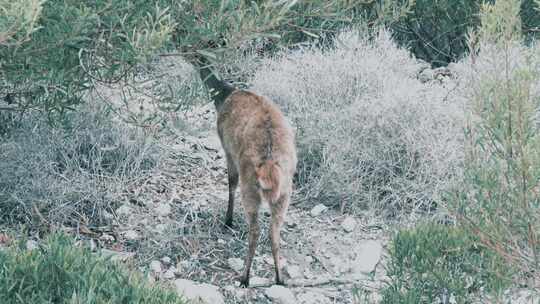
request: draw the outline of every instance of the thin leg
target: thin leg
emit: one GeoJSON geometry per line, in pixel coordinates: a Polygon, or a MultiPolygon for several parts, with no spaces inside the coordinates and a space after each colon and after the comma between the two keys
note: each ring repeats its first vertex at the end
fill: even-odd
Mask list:
{"type": "Polygon", "coordinates": [[[248,287],[249,285],[250,269],[252,265],[253,258],[255,254],[260,231],[258,220],[258,214],[260,202],[260,198],[256,191],[245,194],[243,190],[242,196],[244,207],[246,213],[246,217],[249,229],[248,240],[248,251],[245,260],[243,273],[240,279],[240,285],[243,287],[248,287]]]}
{"type": "Polygon", "coordinates": [[[239,175],[236,167],[232,161],[229,155],[227,155],[228,181],[229,191],[228,206],[225,218],[225,227],[232,227],[234,207],[234,198],[236,189],[238,185],[239,179],[239,175]]]}
{"type": "Polygon", "coordinates": [[[290,197],[287,193],[286,195],[281,196],[279,200],[271,205],[271,210],[272,214],[271,221],[271,244],[272,252],[274,260],[275,268],[275,278],[276,284],[280,285],[284,285],[283,277],[281,272],[280,257],[280,233],[281,227],[284,221],[284,217],[288,207],[290,197]]]}

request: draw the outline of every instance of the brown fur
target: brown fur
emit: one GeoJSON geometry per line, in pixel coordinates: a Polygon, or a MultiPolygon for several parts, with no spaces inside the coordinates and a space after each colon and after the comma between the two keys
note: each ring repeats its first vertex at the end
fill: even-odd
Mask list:
{"type": "Polygon", "coordinates": [[[247,91],[236,90],[217,108],[218,114],[217,124],[219,136],[227,158],[229,189],[228,208],[224,224],[231,227],[234,204],[234,193],[240,180],[241,196],[249,228],[248,241],[248,252],[245,259],[244,270],[240,278],[241,285],[247,287],[249,283],[250,270],[259,235],[258,212],[262,199],[270,205],[271,213],[271,238],[272,252],[274,259],[277,284],[283,284],[279,262],[280,231],[289,203],[292,190],[292,180],[296,167],[296,152],[294,144],[294,133],[279,108],[271,101],[263,97],[247,91]]]}

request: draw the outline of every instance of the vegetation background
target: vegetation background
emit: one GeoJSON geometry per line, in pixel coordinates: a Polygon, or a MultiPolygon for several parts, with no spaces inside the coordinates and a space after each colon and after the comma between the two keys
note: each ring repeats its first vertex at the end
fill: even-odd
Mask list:
{"type": "MultiPolygon", "coordinates": [[[[137,268],[156,256],[156,242],[163,253],[189,256],[196,246],[184,236],[204,241],[219,225],[218,215],[180,203],[195,189],[200,192],[205,175],[220,180],[214,168],[219,161],[200,151],[220,149],[201,140],[214,125],[205,106],[211,98],[207,85],[212,77],[223,78],[267,96],[279,104],[296,128],[299,162],[294,206],[307,211],[318,203],[357,218],[368,215],[384,223],[390,238],[386,284],[378,291],[380,303],[440,303],[504,302],[515,289],[531,291],[531,303],[540,298],[540,201],[537,193],[540,179],[538,123],[540,56],[536,41],[540,24],[539,0],[459,1],[398,0],[390,1],[246,1],[242,0],[152,1],[112,1],[0,0],[0,245],[0,297],[11,303],[150,303],[180,303],[185,300],[140,278],[137,268]],[[127,267],[91,254],[97,247],[137,252],[136,263],[127,267]],[[165,199],[181,217],[158,223],[137,215],[161,205],[165,199]],[[38,250],[25,250],[26,238],[41,240],[38,250]],[[148,227],[160,227],[165,232],[157,239],[148,227]],[[199,71],[211,69],[211,78],[200,79],[199,71]],[[143,235],[129,241],[128,231],[138,231],[143,235]],[[123,229],[134,222],[137,229],[123,229]],[[210,65],[200,65],[203,56],[210,65]]],[[[356,286],[350,288],[356,302],[364,301],[356,286]]]]}

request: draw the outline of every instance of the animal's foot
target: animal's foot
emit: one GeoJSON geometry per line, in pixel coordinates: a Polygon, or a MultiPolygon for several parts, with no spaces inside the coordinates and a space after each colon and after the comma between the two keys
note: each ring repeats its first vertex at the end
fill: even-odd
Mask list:
{"type": "Polygon", "coordinates": [[[226,232],[232,230],[236,229],[235,228],[235,227],[232,220],[228,221],[225,221],[223,228],[224,231],[226,232]]]}
{"type": "Polygon", "coordinates": [[[240,285],[240,287],[246,288],[249,287],[249,277],[246,277],[242,275],[242,276],[239,277],[240,285]]]}

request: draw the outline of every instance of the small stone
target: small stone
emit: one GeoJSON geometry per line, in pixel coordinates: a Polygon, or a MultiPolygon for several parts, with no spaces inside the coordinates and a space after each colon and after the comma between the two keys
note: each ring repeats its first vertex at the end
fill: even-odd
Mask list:
{"type": "Polygon", "coordinates": [[[331,304],[332,302],[330,299],[323,294],[319,292],[313,291],[307,291],[298,295],[298,303],[301,304],[331,304]]]}
{"type": "Polygon", "coordinates": [[[178,279],[174,281],[177,292],[182,296],[195,303],[208,304],[224,304],[225,302],[223,296],[219,291],[218,287],[213,285],[202,283],[197,283],[193,281],[184,279],[178,279]]]}
{"type": "Polygon", "coordinates": [[[167,228],[168,228],[166,224],[164,224],[160,223],[160,224],[155,225],[155,228],[154,229],[157,233],[162,234],[166,232],[167,228]]]}
{"type": "Polygon", "coordinates": [[[297,225],[297,223],[295,219],[292,215],[286,214],[284,220],[285,225],[289,228],[295,228],[297,225]]]}
{"type": "Polygon", "coordinates": [[[95,252],[97,249],[97,245],[95,240],[94,239],[90,239],[88,242],[88,248],[89,248],[91,252],[95,252]]]}
{"type": "Polygon", "coordinates": [[[277,285],[275,285],[271,287],[266,289],[265,292],[266,296],[268,297],[274,302],[281,304],[296,304],[297,302],[295,297],[291,290],[283,286],[277,285]]]}
{"type": "Polygon", "coordinates": [[[228,264],[230,268],[237,272],[239,272],[243,270],[243,263],[242,259],[238,258],[229,258],[228,260],[228,264]]]}
{"type": "Polygon", "coordinates": [[[335,273],[342,273],[346,272],[351,269],[350,268],[350,263],[348,260],[344,260],[341,256],[336,255],[332,255],[329,259],[335,273]]]}
{"type": "Polygon", "coordinates": [[[359,273],[368,274],[374,271],[376,266],[379,262],[381,258],[382,252],[383,247],[380,241],[372,240],[365,240],[367,241],[360,242],[353,251],[356,253],[356,257],[352,263],[352,269],[355,273],[359,273]]]}
{"type": "Polygon", "coordinates": [[[249,291],[249,289],[244,288],[240,288],[234,285],[227,285],[229,286],[225,286],[223,289],[231,294],[236,298],[243,299],[241,298],[245,298],[249,291]]]}
{"type": "Polygon", "coordinates": [[[138,240],[140,237],[139,233],[137,231],[133,230],[128,230],[123,233],[124,237],[128,240],[138,240]]]}
{"type": "Polygon", "coordinates": [[[176,269],[174,266],[170,268],[164,273],[163,274],[163,278],[167,279],[171,279],[175,278],[176,270],[176,269]]]}
{"type": "Polygon", "coordinates": [[[160,216],[164,217],[170,215],[171,211],[171,207],[170,205],[165,203],[160,203],[162,204],[158,204],[154,210],[157,215],[160,216]]]}
{"type": "Polygon", "coordinates": [[[181,274],[180,272],[188,270],[194,266],[191,264],[193,263],[188,260],[184,260],[176,263],[177,274],[181,274]]]}
{"type": "Polygon", "coordinates": [[[325,205],[321,204],[319,204],[317,205],[311,209],[310,213],[312,217],[316,217],[320,215],[320,214],[328,209],[325,205]]]}
{"type": "Polygon", "coordinates": [[[127,205],[123,204],[125,205],[123,205],[116,209],[116,214],[119,216],[126,216],[130,215],[133,211],[133,209],[127,205]]]}
{"type": "Polygon", "coordinates": [[[226,243],[226,241],[222,239],[218,239],[217,242],[218,244],[225,245],[226,243]]]}
{"type": "Polygon", "coordinates": [[[39,246],[38,242],[33,240],[27,240],[26,245],[26,249],[30,251],[37,249],[39,246]]]}
{"type": "Polygon", "coordinates": [[[356,226],[356,220],[352,217],[346,217],[341,224],[341,226],[345,231],[350,233],[350,232],[354,231],[354,230],[356,226]]]}
{"type": "Polygon", "coordinates": [[[114,236],[107,234],[103,234],[98,238],[101,240],[105,242],[111,242],[111,243],[115,241],[115,240],[114,236]]]}
{"type": "Polygon", "coordinates": [[[316,277],[314,273],[309,269],[305,269],[304,272],[304,277],[307,279],[314,279],[316,277]]]}
{"type": "Polygon", "coordinates": [[[311,264],[314,260],[312,256],[308,255],[307,254],[304,258],[304,259],[307,264],[311,264]]]}
{"type": "Polygon", "coordinates": [[[255,277],[250,277],[250,286],[264,286],[269,284],[270,283],[270,279],[259,277],[253,276],[255,277]]]}
{"type": "Polygon", "coordinates": [[[150,264],[150,270],[154,273],[161,273],[162,271],[162,266],[161,262],[157,260],[152,260],[150,264]]]}
{"type": "Polygon", "coordinates": [[[427,68],[418,74],[418,80],[423,83],[426,83],[433,80],[435,76],[435,75],[432,69],[428,68],[427,68]]]}
{"type": "Polygon", "coordinates": [[[240,299],[244,299],[249,293],[249,289],[247,288],[242,288],[236,287],[233,285],[229,285],[222,289],[224,289],[232,294],[235,298],[240,299]]]}
{"type": "Polygon", "coordinates": [[[112,214],[104,210],[103,209],[102,214],[105,219],[112,219],[115,217],[112,214]]]}
{"type": "Polygon", "coordinates": [[[296,279],[302,277],[303,277],[302,271],[299,265],[285,265],[284,270],[289,276],[292,279],[296,279]]]}
{"type": "Polygon", "coordinates": [[[170,257],[166,256],[164,256],[163,258],[162,256],[161,262],[166,265],[170,265],[172,263],[172,259],[170,257]]]}

